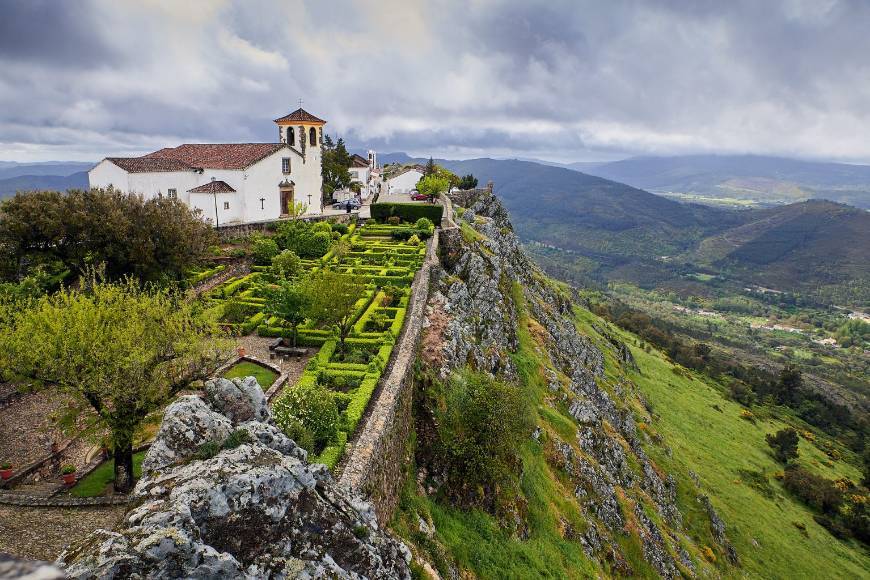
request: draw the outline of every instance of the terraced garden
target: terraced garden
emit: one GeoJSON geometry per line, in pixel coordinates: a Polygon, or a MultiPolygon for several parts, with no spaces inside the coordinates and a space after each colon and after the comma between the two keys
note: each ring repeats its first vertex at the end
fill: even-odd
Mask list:
{"type": "MultiPolygon", "coordinates": [[[[333,241],[329,251],[321,258],[301,260],[300,280],[326,270],[352,279],[360,289],[350,319],[351,328],[342,347],[336,327],[307,319],[297,326],[296,346],[321,348],[309,363],[298,383],[289,387],[273,402],[279,424],[304,447],[315,455],[315,461],[334,467],[342,456],[348,438],[352,436],[364,414],[404,323],[412,281],[424,259],[426,245],[420,238],[431,234],[431,223],[428,231],[409,225],[372,224],[357,228],[351,225],[344,234],[333,233],[333,241]],[[337,420],[327,421],[332,408],[337,415],[337,420]],[[314,432],[313,442],[307,440],[308,432],[314,432]],[[310,405],[325,405],[314,412],[310,405]]],[[[269,315],[270,292],[281,283],[281,277],[272,266],[254,266],[249,274],[229,278],[206,294],[207,313],[234,334],[293,339],[293,328],[280,317],[269,315]]]]}

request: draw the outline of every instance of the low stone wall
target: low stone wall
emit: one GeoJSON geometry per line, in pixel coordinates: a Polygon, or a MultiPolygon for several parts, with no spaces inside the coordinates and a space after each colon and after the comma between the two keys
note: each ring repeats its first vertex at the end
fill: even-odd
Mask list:
{"type": "MultiPolygon", "coordinates": [[[[243,237],[255,232],[264,232],[273,230],[281,223],[293,220],[290,218],[283,218],[285,219],[271,220],[241,224],[229,224],[218,226],[215,230],[222,241],[230,240],[234,238],[243,237]]],[[[308,216],[297,218],[303,221],[323,221],[327,220],[339,223],[350,223],[356,219],[357,214],[352,213],[350,214],[336,214],[308,216]]]]}
{"type": "Polygon", "coordinates": [[[387,525],[398,503],[399,490],[403,480],[403,469],[407,462],[408,444],[412,424],[413,368],[425,313],[431,270],[437,263],[437,251],[439,234],[436,230],[428,246],[424,263],[415,276],[404,327],[395,345],[391,359],[382,377],[382,381],[369,406],[370,412],[351,443],[338,479],[340,486],[371,501],[374,507],[380,525],[387,525]]]}

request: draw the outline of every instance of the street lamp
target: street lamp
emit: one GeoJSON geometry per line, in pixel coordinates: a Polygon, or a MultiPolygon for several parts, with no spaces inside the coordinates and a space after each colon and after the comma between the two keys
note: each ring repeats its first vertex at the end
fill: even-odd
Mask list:
{"type": "Polygon", "coordinates": [[[215,224],[216,228],[219,227],[218,202],[217,204],[216,188],[214,184],[215,180],[215,177],[211,177],[211,182],[210,187],[212,191],[214,200],[215,214],[215,224]]]}

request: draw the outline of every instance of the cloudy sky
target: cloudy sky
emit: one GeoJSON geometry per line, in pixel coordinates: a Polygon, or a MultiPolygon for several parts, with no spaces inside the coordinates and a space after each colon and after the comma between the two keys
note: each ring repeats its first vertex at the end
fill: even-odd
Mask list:
{"type": "Polygon", "coordinates": [[[863,0],[576,0],[512,1],[490,0],[288,0],[235,2],[215,0],[0,0],[0,160],[98,159],[108,155],[131,155],[186,142],[272,141],[278,137],[271,120],[296,108],[301,97],[307,110],[328,120],[328,132],[343,136],[354,147],[448,157],[513,156],[568,161],[611,159],[634,155],[708,152],[773,154],[870,163],[870,2],[863,0]]]}

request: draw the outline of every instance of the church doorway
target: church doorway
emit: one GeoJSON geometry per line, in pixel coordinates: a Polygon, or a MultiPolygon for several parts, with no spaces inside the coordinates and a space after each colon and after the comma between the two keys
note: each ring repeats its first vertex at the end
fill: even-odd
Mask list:
{"type": "Polygon", "coordinates": [[[290,215],[292,207],[295,201],[294,197],[295,189],[293,184],[285,181],[280,184],[279,188],[281,204],[281,216],[286,217],[290,215]]]}

